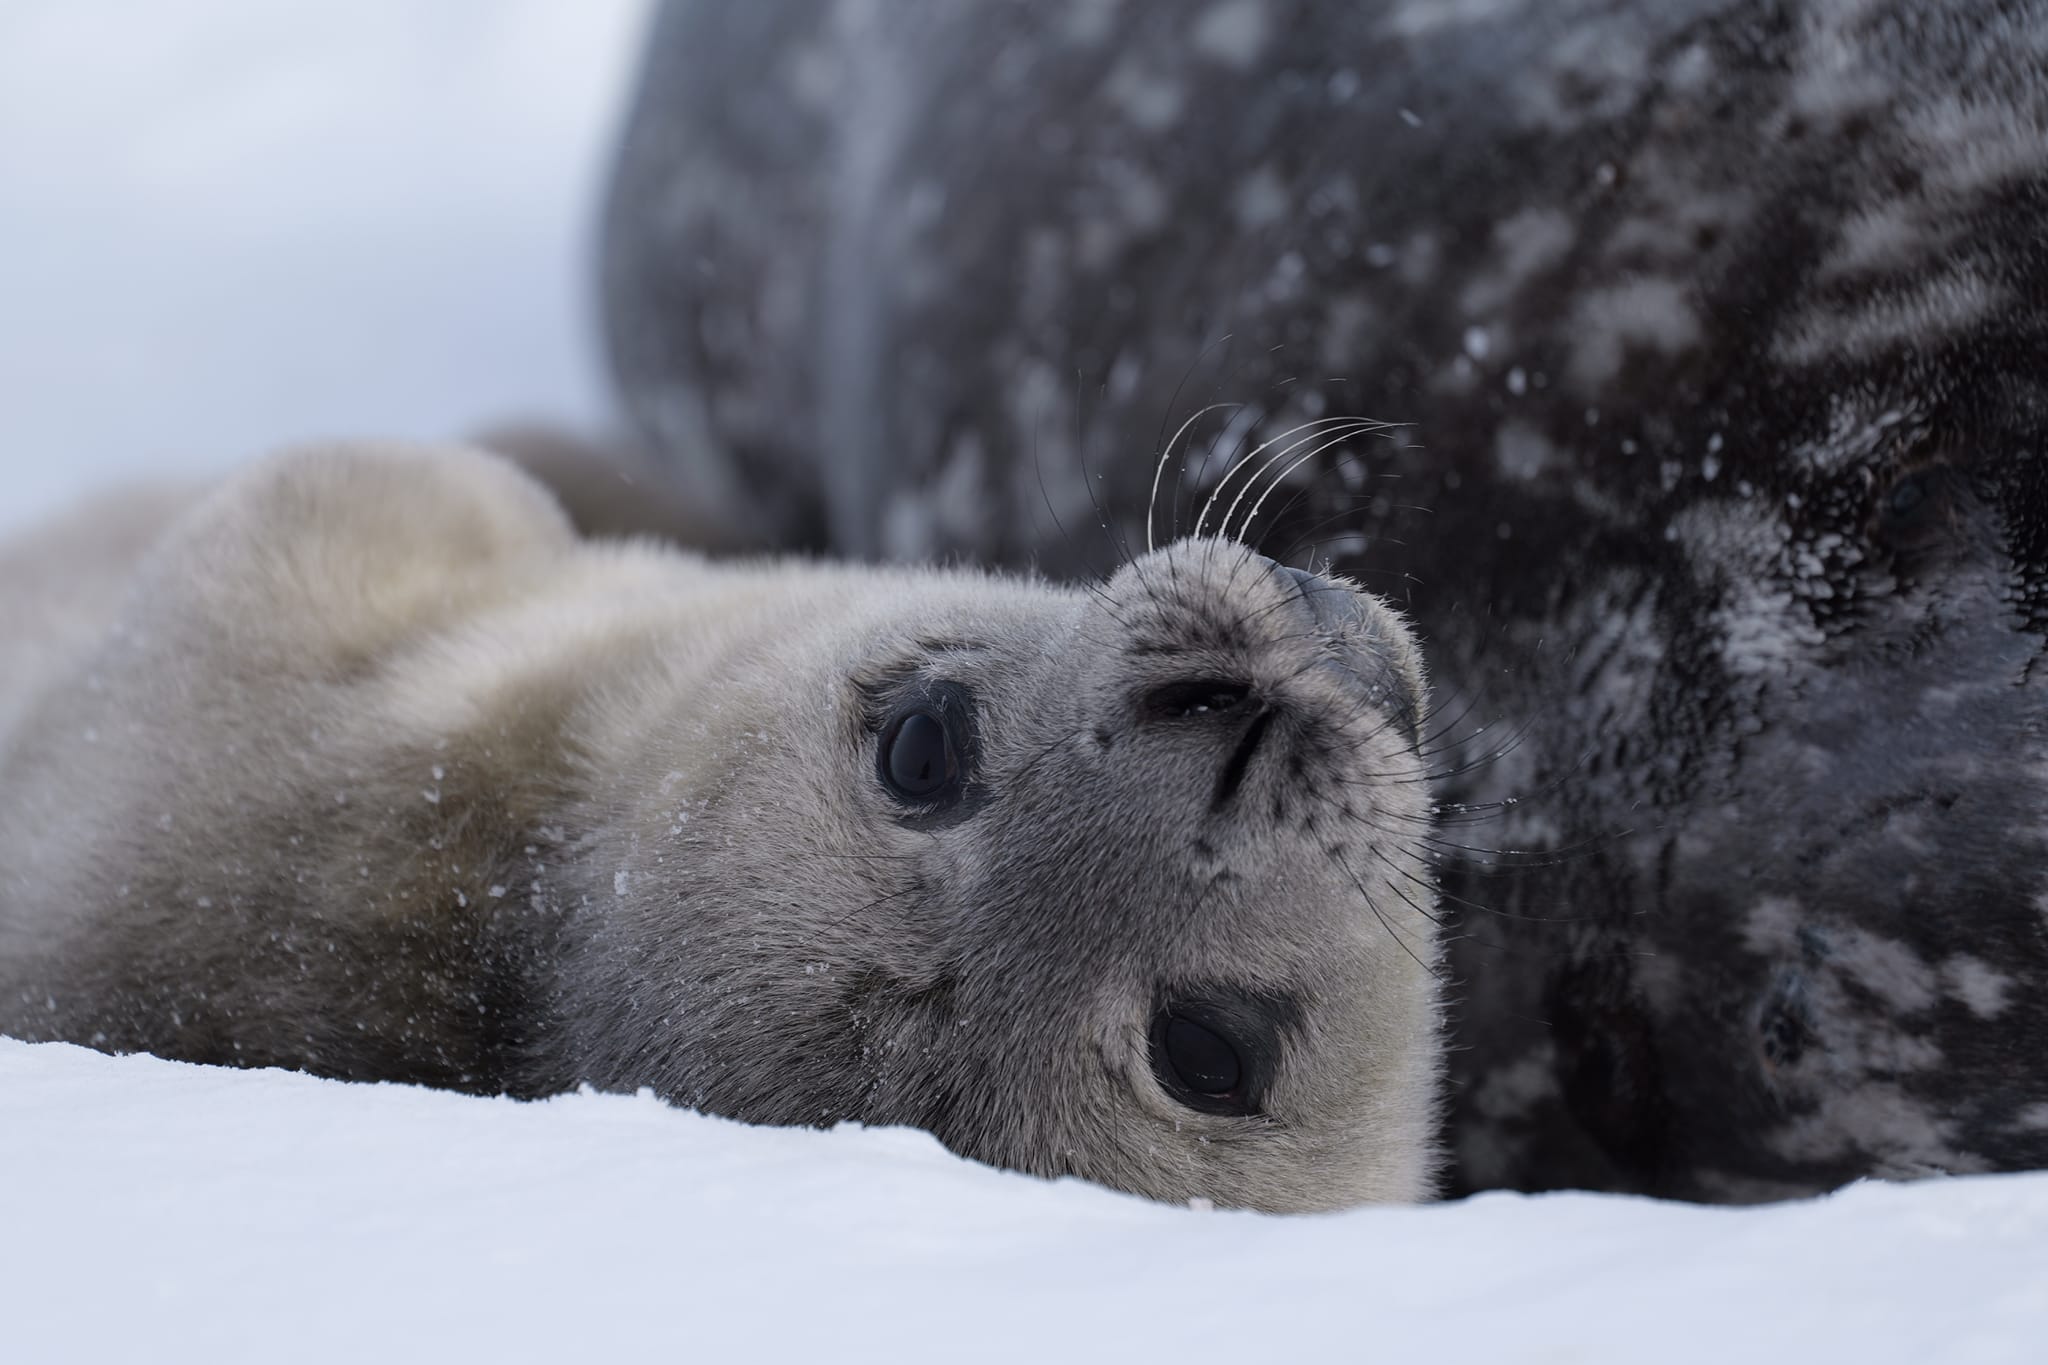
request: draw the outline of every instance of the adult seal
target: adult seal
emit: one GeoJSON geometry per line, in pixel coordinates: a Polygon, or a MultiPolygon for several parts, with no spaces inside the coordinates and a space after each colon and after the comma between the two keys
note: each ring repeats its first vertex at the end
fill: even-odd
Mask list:
{"type": "Polygon", "coordinates": [[[922,1125],[962,1154],[1045,1175],[1074,1174],[1156,1197],[1289,1210],[1421,1197],[1431,1188],[1439,1045],[1420,662],[1403,622],[1377,599],[1210,536],[1146,552],[1087,590],[978,574],[761,561],[720,565],[651,541],[583,541],[541,486],[496,457],[461,449],[356,446],[306,451],[262,464],[209,492],[107,503],[0,551],[0,607],[14,628],[0,718],[0,1032],[187,1059],[533,1096],[577,1085],[637,1088],[745,1121],[922,1125]]]}
{"type": "Polygon", "coordinates": [[[1189,416],[1187,483],[1207,488],[1232,453],[1346,414],[1403,425],[1313,458],[1255,531],[1281,559],[1318,544],[1347,575],[1400,599],[1420,628],[1439,689],[1485,733],[1443,761],[1455,800],[1500,818],[1470,827],[1446,897],[1459,920],[1451,1143],[1463,1187],[1581,1185],[1730,1200],[1814,1191],[1860,1176],[2048,1165],[2048,680],[2048,4],[1947,0],[1207,0],[1087,0],[1032,6],[669,3],[655,22],[608,209],[604,272],[611,354],[632,414],[696,491],[785,536],[878,555],[969,554],[1082,571],[1103,545],[1073,528],[1144,514],[1155,454],[1189,416]]]}

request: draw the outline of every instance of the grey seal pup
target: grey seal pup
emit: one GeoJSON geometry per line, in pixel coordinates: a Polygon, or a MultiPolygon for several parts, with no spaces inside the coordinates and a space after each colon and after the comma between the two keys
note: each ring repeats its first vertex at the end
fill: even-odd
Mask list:
{"type": "Polygon", "coordinates": [[[1318,416],[1397,422],[1397,435],[1321,455],[1254,534],[1278,558],[1307,543],[1411,613],[1440,693],[1479,730],[1444,795],[1499,817],[1466,830],[1444,889],[1457,926],[1450,1137],[1458,1188],[1588,1186],[1722,1200],[1801,1194],[1865,1175],[2048,1166],[2048,680],[2048,7],[2037,0],[1080,0],[1047,6],[674,2],[659,11],[617,165],[603,259],[610,351],[630,413],[696,495],[788,538],[877,556],[946,553],[1091,571],[1098,542],[1060,537],[1038,508],[1038,471],[1069,524],[1089,487],[1113,514],[1140,516],[1162,437],[1216,403],[1184,440],[1190,486],[1210,487],[1233,454],[1318,416]]]}
{"type": "Polygon", "coordinates": [[[1087,589],[975,573],[766,560],[718,564],[652,541],[584,541],[540,485],[497,457],[470,450],[366,445],[316,449],[270,460],[209,491],[103,504],[0,551],[0,610],[13,627],[0,734],[0,1032],[184,1059],[537,1096],[577,1085],[636,1088],[744,1121],[920,1125],[962,1154],[1047,1176],[1071,1174],[1160,1198],[1293,1211],[1426,1196],[1432,1185],[1440,1047],[1421,660],[1400,617],[1375,598],[1211,536],[1152,549],[1087,589]]]}

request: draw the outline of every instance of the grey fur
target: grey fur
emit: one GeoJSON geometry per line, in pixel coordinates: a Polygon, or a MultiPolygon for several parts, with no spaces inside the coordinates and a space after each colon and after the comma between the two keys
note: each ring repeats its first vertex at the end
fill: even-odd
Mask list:
{"type": "Polygon", "coordinates": [[[681,468],[721,470],[735,509],[853,552],[971,555],[1085,572],[1100,543],[1061,535],[1041,509],[1040,479],[1065,524],[1086,523],[1089,494],[1134,523],[1162,435],[1204,403],[1242,403],[1196,427],[1188,482],[1206,488],[1229,451],[1325,413],[1406,424],[1301,470],[1300,501],[1261,527],[1276,552],[1303,536],[1413,613],[1441,690],[1488,725],[1447,763],[1457,799],[1500,814],[1457,838],[1480,853],[1449,873],[1461,916],[1452,1135],[1463,1185],[1592,1185],[1718,1199],[1801,1193],[1862,1176],[2048,1165],[2048,731],[2042,726],[2048,567],[2048,5],[2035,0],[1084,0],[1044,5],[705,0],[662,7],[610,199],[605,274],[614,361],[632,411],[681,468]]]}
{"type": "Polygon", "coordinates": [[[1292,1210],[1422,1196],[1430,1189],[1439,1051],[1427,792],[1413,728],[1424,702],[1419,657],[1396,614],[1340,583],[1303,579],[1225,540],[1182,540],[1085,591],[977,574],[763,561],[724,567],[650,542],[583,542],[542,489],[495,457],[459,450],[345,446],[281,458],[232,479],[144,538],[41,537],[1,561],[0,606],[41,592],[49,629],[19,637],[0,743],[0,1030],[172,1057],[537,1096],[577,1084],[638,1088],[747,1121],[918,1123],[964,1154],[1047,1175],[1074,1174],[1160,1197],[1292,1210]],[[1257,1115],[1202,1113],[1174,1098],[1153,1069],[1149,1029],[1161,1002],[1190,996],[1270,1001],[1274,1070],[1257,1115]],[[974,697],[967,798],[948,813],[905,809],[877,775],[877,730],[905,694],[944,679],[974,697]],[[1165,713],[1145,700],[1163,686],[1221,679],[1248,690],[1238,707],[1165,713]]]}

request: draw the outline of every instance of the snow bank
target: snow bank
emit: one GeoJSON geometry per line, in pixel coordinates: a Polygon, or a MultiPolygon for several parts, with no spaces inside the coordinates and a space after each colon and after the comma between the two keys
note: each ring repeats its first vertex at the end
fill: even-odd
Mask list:
{"type": "Polygon", "coordinates": [[[582,1094],[531,1105],[390,1086],[352,1086],[281,1072],[239,1072],[0,1040],[0,1354],[10,1361],[952,1359],[970,1360],[1351,1359],[1366,1361],[2038,1361],[2048,1355],[2048,1174],[1856,1186],[1827,1199],[1740,1211],[1595,1196],[1487,1196],[1457,1204],[1291,1219],[1160,1206],[1069,1181],[1049,1183],[970,1164],[911,1131],[753,1129],[636,1098],[582,1094]]]}

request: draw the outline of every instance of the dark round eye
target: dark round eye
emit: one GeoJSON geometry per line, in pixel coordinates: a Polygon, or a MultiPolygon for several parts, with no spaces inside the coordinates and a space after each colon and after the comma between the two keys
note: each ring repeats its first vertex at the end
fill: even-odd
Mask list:
{"type": "Polygon", "coordinates": [[[1271,1044],[1252,1012],[1211,1002],[1183,1001],[1163,1006],[1153,1017],[1150,1036],[1151,1064],[1155,1079],[1170,1096],[1186,1107],[1210,1114],[1246,1116],[1261,1112],[1265,1073],[1270,1070],[1271,1044]]]}
{"type": "Polygon", "coordinates": [[[1242,1065],[1235,1049],[1228,1040],[1204,1025],[1186,1017],[1170,1016],[1167,1021],[1163,1040],[1167,1061],[1182,1084],[1193,1093],[1212,1097],[1226,1095],[1238,1089],[1242,1076],[1242,1065]]]}
{"type": "Polygon", "coordinates": [[[1935,549],[1955,534],[1955,515],[1962,486],[1955,471],[1943,465],[1933,465],[1907,472],[1895,480],[1879,497],[1872,532],[1878,545],[1900,556],[1915,556],[1935,549]]]}
{"type": "Polygon", "coordinates": [[[1933,474],[1923,469],[1896,482],[1885,498],[1884,511],[1887,517],[1896,520],[1907,520],[1929,505],[1933,474]]]}
{"type": "Polygon", "coordinates": [[[934,828],[967,819],[984,805],[987,793],[978,779],[979,743],[975,694],[963,684],[943,679],[917,679],[901,687],[890,711],[870,713],[877,740],[874,755],[876,780],[901,808],[894,818],[914,828],[934,828]]]}
{"type": "Polygon", "coordinates": [[[881,767],[888,783],[899,796],[915,801],[930,800],[944,791],[959,775],[958,757],[943,720],[928,710],[915,710],[900,718],[884,736],[881,767]]]}

